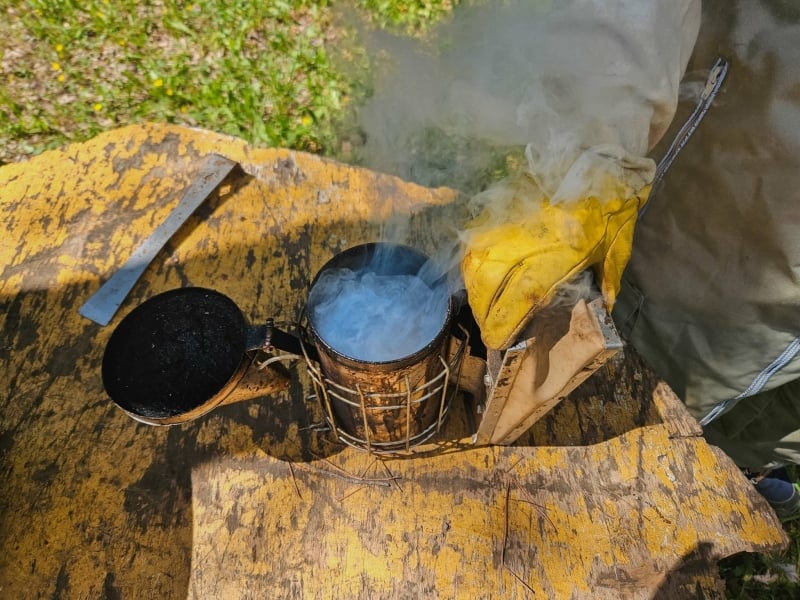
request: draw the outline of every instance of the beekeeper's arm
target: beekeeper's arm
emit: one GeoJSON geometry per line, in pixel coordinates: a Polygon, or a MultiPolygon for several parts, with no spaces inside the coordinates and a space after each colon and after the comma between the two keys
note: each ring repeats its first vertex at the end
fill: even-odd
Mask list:
{"type": "Polygon", "coordinates": [[[610,0],[601,3],[582,0],[557,5],[533,28],[547,61],[539,61],[530,81],[531,97],[520,119],[532,138],[527,147],[527,170],[473,198],[475,218],[465,232],[462,271],[469,301],[487,347],[504,349],[513,343],[531,317],[550,302],[559,286],[587,267],[594,268],[609,308],[613,305],[623,271],[630,255],[637,213],[647,198],[656,165],[644,156],[661,137],[673,117],[678,98],[678,87],[698,32],[700,1],[610,0]]]}

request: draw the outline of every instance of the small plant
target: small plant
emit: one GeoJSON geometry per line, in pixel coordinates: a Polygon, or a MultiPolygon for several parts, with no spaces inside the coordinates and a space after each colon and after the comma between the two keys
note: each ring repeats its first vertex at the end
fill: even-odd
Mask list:
{"type": "MultiPolygon", "coordinates": [[[[726,594],[728,598],[739,600],[793,600],[800,597],[800,584],[797,577],[800,572],[800,519],[787,522],[784,526],[791,541],[789,547],[783,552],[772,554],[763,554],[741,553],[730,557],[720,562],[720,573],[726,583],[726,594]]],[[[790,465],[786,470],[790,480],[795,482],[800,481],[800,467],[790,465]]]]}

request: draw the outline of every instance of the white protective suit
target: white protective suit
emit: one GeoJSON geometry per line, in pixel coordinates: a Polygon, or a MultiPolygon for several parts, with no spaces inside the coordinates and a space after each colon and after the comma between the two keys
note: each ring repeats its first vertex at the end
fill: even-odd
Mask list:
{"type": "MultiPolygon", "coordinates": [[[[704,424],[706,437],[729,453],[740,465],[756,469],[780,463],[800,463],[800,4],[767,0],[706,0],[696,49],[689,67],[700,86],[705,72],[719,54],[730,59],[728,79],[708,113],[664,177],[664,185],[654,193],[636,231],[634,247],[614,316],[620,330],[704,424]]],[[[676,129],[693,105],[697,94],[687,95],[672,129],[676,129]]]]}

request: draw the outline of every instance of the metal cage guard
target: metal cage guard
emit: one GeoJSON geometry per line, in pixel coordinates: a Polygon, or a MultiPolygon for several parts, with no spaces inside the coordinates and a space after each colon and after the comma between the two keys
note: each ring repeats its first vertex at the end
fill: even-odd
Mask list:
{"type": "Polygon", "coordinates": [[[409,380],[406,375],[406,391],[389,393],[365,393],[358,387],[354,390],[341,385],[325,377],[316,363],[305,356],[308,373],[314,385],[315,395],[319,401],[327,422],[336,440],[356,448],[365,449],[369,452],[378,454],[402,452],[411,453],[411,447],[427,441],[440,431],[457,386],[450,384],[459,380],[464,359],[468,347],[469,333],[459,324],[463,339],[450,336],[459,342],[449,363],[440,356],[441,369],[433,378],[411,390],[409,380]],[[371,440],[369,415],[379,414],[384,411],[405,409],[406,418],[406,434],[404,439],[387,442],[371,440]],[[365,435],[364,440],[338,427],[332,407],[332,399],[358,410],[361,417],[365,435]],[[438,412],[436,421],[421,432],[411,435],[410,424],[412,405],[434,400],[438,396],[438,412]],[[371,399],[381,399],[391,402],[385,405],[372,405],[371,399]],[[345,396],[345,394],[358,397],[359,401],[355,402],[345,396]]]}

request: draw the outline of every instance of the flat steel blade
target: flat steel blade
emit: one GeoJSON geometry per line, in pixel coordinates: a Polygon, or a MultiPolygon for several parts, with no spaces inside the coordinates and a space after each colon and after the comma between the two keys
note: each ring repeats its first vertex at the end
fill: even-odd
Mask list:
{"type": "Polygon", "coordinates": [[[158,253],[189,217],[233,169],[237,163],[220,155],[213,154],[208,156],[200,170],[199,175],[190,185],[179,202],[168,216],[144,242],[136,248],[123,266],[105,283],[99,288],[79,310],[81,315],[101,325],[107,325],[111,320],[139,278],[158,253]]]}

